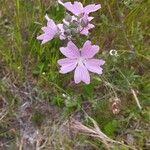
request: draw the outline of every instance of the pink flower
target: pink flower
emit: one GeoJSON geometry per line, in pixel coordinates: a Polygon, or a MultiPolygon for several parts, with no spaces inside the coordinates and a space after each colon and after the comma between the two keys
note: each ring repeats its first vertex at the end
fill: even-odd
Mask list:
{"type": "Polygon", "coordinates": [[[63,27],[63,25],[61,24],[56,25],[54,21],[48,17],[48,15],[45,16],[45,17],[47,21],[47,26],[43,27],[42,28],[42,29],[44,33],[36,38],[39,40],[42,40],[42,44],[43,44],[51,40],[57,36],[60,36],[58,37],[62,40],[65,39],[63,27]]]}
{"type": "Polygon", "coordinates": [[[101,5],[100,4],[96,5],[97,4],[91,4],[84,7],[83,6],[81,2],[79,2],[75,1],[73,4],[70,2],[63,3],[61,1],[61,4],[63,4],[63,5],[66,9],[74,14],[74,15],[79,16],[81,14],[88,14],[92,12],[94,12],[101,8],[101,5]]]}
{"type": "Polygon", "coordinates": [[[58,64],[61,66],[60,71],[60,73],[65,74],[74,70],[74,80],[76,84],[80,83],[82,81],[87,84],[91,83],[90,82],[90,78],[89,71],[94,73],[101,74],[103,69],[101,67],[105,62],[104,60],[98,59],[94,59],[95,54],[98,53],[99,49],[99,46],[95,45],[92,45],[90,41],[86,41],[81,49],[78,49],[75,44],[71,41],[69,43],[68,41],[67,47],[61,47],[60,50],[63,55],[67,57],[66,58],[58,60],[58,64]]]}
{"type": "Polygon", "coordinates": [[[94,18],[92,17],[90,17],[86,14],[85,14],[80,17],[82,18],[78,18],[74,16],[69,16],[71,17],[69,21],[68,21],[64,19],[63,18],[63,23],[68,26],[68,28],[72,29],[69,27],[73,25],[73,22],[77,23],[76,24],[76,32],[82,34],[82,35],[86,35],[86,37],[89,33],[89,30],[93,29],[95,26],[89,22],[94,18]]]}
{"type": "Polygon", "coordinates": [[[89,30],[93,29],[95,26],[89,22],[94,18],[92,17],[90,17],[86,14],[84,14],[82,18],[80,20],[80,25],[81,25],[80,29],[80,33],[87,36],[89,34],[89,30]]]}
{"type": "Polygon", "coordinates": [[[83,6],[81,2],[80,2],[75,1],[74,3],[68,2],[64,3],[60,0],[58,0],[58,4],[59,3],[65,7],[68,11],[72,12],[75,16],[73,16],[73,20],[75,17],[75,20],[79,22],[78,28],[81,35],[82,34],[87,36],[89,34],[89,30],[90,30],[95,27],[94,25],[89,22],[94,18],[92,17],[91,17],[88,15],[92,12],[94,12],[101,8],[101,5],[100,4],[96,5],[97,4],[91,4],[84,7],[83,6]]]}

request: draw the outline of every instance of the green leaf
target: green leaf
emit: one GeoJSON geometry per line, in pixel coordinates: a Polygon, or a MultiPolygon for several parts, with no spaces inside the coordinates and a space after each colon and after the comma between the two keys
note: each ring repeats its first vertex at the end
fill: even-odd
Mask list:
{"type": "Polygon", "coordinates": [[[114,136],[114,133],[118,126],[118,124],[117,120],[112,120],[112,121],[105,125],[104,129],[106,134],[110,136],[114,136]]]}

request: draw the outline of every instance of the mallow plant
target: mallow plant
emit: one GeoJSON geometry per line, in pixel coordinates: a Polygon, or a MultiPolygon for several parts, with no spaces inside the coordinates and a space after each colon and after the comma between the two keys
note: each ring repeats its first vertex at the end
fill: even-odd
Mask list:
{"type": "Polygon", "coordinates": [[[85,6],[80,2],[75,1],[74,3],[68,2],[63,3],[63,2],[59,0],[59,4],[63,6],[66,10],[66,15],[62,21],[62,23],[58,24],[53,20],[49,18],[47,13],[45,17],[47,21],[47,25],[43,27],[42,28],[43,34],[37,37],[37,39],[42,41],[42,44],[46,44],[45,43],[50,41],[55,38],[58,38],[63,41],[63,40],[67,41],[66,47],[60,47],[60,52],[66,57],[58,60],[58,64],[60,65],[60,71],[58,71],[62,74],[65,74],[74,71],[74,82],[77,84],[81,82],[85,82],[83,83],[88,84],[90,83],[90,72],[95,73],[101,75],[102,73],[102,66],[104,65],[105,61],[101,59],[97,59],[93,57],[99,52],[100,47],[97,45],[92,44],[92,43],[88,38],[91,30],[95,27],[91,22],[91,21],[95,18],[91,16],[91,13],[96,11],[100,9],[102,5],[98,4],[92,4],[85,6]],[[84,36],[86,36],[88,40],[84,41],[81,46],[79,37],[81,38],[84,36]]]}

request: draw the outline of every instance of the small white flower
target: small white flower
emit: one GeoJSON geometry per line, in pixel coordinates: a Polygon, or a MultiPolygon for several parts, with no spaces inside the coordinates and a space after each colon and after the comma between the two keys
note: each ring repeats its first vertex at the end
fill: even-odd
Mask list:
{"type": "Polygon", "coordinates": [[[63,93],[62,95],[65,99],[67,96],[67,95],[63,93]]]}
{"type": "Polygon", "coordinates": [[[109,53],[111,56],[115,56],[118,57],[119,56],[117,50],[113,49],[112,50],[111,49],[109,53]]]}

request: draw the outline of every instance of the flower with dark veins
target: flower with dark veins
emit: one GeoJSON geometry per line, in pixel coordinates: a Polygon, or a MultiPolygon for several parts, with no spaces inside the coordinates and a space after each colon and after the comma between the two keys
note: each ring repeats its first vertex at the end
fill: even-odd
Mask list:
{"type": "Polygon", "coordinates": [[[43,44],[49,41],[58,36],[61,40],[64,40],[66,37],[65,38],[64,33],[63,24],[60,24],[56,25],[54,21],[48,17],[47,13],[45,17],[47,21],[47,26],[43,27],[42,28],[42,29],[44,33],[41,35],[37,37],[37,39],[42,41],[42,45],[43,44]]]}
{"type": "Polygon", "coordinates": [[[71,41],[69,43],[68,41],[67,47],[61,47],[60,50],[63,55],[67,57],[66,58],[58,60],[58,64],[61,66],[60,71],[60,73],[65,74],[70,72],[74,70],[74,80],[76,84],[80,83],[82,81],[87,84],[91,83],[90,82],[90,76],[89,71],[95,73],[100,74],[98,75],[102,74],[102,70],[101,66],[104,65],[105,61],[101,59],[97,59],[93,58],[95,55],[99,50],[99,46],[95,45],[92,45],[90,41],[86,41],[81,49],[78,49],[76,45],[71,41]]]}

